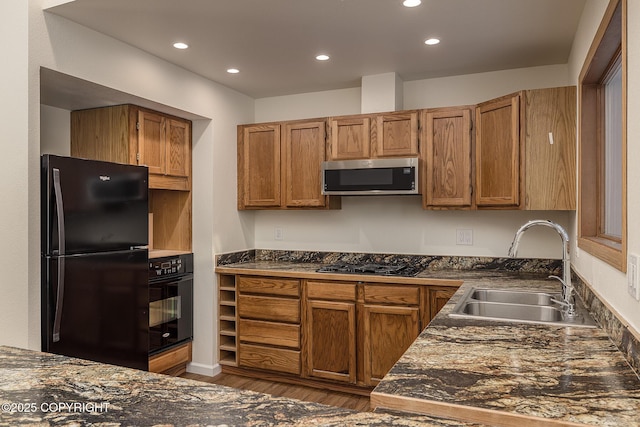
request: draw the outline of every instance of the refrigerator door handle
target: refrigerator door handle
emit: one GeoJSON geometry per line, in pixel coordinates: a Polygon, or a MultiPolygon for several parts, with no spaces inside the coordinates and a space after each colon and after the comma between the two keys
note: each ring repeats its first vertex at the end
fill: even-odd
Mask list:
{"type": "Polygon", "coordinates": [[[62,193],[60,181],[60,170],[56,168],[52,168],[54,192],[56,200],[56,208],[58,232],[58,266],[57,275],[58,283],[55,307],[55,311],[52,342],[60,342],[60,328],[64,295],[64,290],[65,254],[66,253],[65,244],[64,211],[63,206],[62,193]]]}

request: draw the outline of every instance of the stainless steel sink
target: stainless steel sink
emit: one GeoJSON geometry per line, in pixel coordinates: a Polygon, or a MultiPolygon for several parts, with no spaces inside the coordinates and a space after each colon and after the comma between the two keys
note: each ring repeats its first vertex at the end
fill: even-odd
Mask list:
{"type": "Polygon", "coordinates": [[[475,316],[502,319],[510,319],[527,321],[556,322],[562,320],[562,312],[555,307],[536,305],[512,304],[470,301],[464,305],[462,312],[465,314],[475,316]]]}
{"type": "Polygon", "coordinates": [[[563,300],[560,294],[553,294],[541,292],[517,291],[509,290],[487,289],[474,289],[469,298],[480,301],[491,302],[514,304],[523,304],[541,306],[549,306],[553,305],[553,299],[559,301],[563,300]]]}
{"type": "Polygon", "coordinates": [[[558,325],[563,326],[589,327],[593,328],[597,326],[593,319],[580,303],[576,305],[577,314],[573,317],[567,316],[560,302],[561,298],[560,294],[547,293],[524,290],[505,290],[478,288],[472,288],[466,292],[449,315],[455,317],[472,319],[558,325]]]}

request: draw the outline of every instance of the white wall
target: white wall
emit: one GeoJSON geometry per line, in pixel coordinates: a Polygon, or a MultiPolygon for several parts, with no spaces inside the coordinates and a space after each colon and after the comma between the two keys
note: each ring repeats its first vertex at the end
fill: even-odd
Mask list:
{"type": "MultiPolygon", "coordinates": [[[[640,170],[634,166],[640,159],[640,122],[636,119],[640,114],[640,28],[636,23],[640,22],[640,2],[628,0],[628,54],[627,143],[627,241],[629,253],[640,254],[640,223],[636,220],[640,215],[640,192],[638,186],[640,182],[640,170]]],[[[574,269],[582,275],[622,318],[626,320],[635,331],[640,331],[640,302],[634,300],[627,292],[627,275],[583,251],[579,251],[574,243],[572,247],[574,269]]],[[[569,61],[569,67],[572,84],[576,84],[587,53],[608,4],[607,0],[589,0],[585,6],[569,61]]],[[[577,235],[577,215],[572,218],[572,236],[577,235]]]]}
{"type": "Polygon", "coordinates": [[[432,108],[470,104],[475,104],[524,89],[532,89],[563,86],[570,84],[567,66],[562,64],[500,71],[414,81],[404,82],[404,109],[432,108]]]}
{"type": "Polygon", "coordinates": [[[290,120],[338,115],[360,114],[361,106],[361,88],[356,88],[344,89],[291,95],[257,99],[255,103],[255,122],[264,122],[284,120],[290,120]]]}
{"type": "Polygon", "coordinates": [[[40,116],[40,150],[42,154],[54,154],[62,156],[70,156],[70,111],[63,109],[45,105],[41,105],[40,116]]]}
{"type": "MultiPolygon", "coordinates": [[[[0,219],[0,271],[4,272],[0,284],[0,343],[27,348],[30,344],[30,339],[34,334],[30,332],[40,320],[30,316],[29,304],[33,299],[32,288],[28,286],[30,266],[31,267],[28,235],[30,227],[29,202],[31,198],[29,191],[28,161],[29,155],[29,115],[28,92],[29,61],[28,56],[28,4],[22,0],[4,0],[0,17],[0,50],[6,59],[0,68],[0,92],[2,99],[0,103],[0,127],[2,131],[2,156],[0,156],[0,193],[2,197],[2,213],[0,219]]],[[[36,272],[39,267],[36,261],[36,272]]]]}
{"type": "MultiPolygon", "coordinates": [[[[38,349],[40,345],[40,291],[39,160],[41,139],[45,148],[51,141],[45,133],[63,130],[66,112],[40,106],[40,68],[44,67],[205,118],[194,122],[193,139],[194,205],[193,228],[195,255],[195,318],[194,367],[199,372],[211,374],[215,363],[215,299],[213,269],[213,256],[219,251],[253,248],[253,229],[236,211],[235,188],[236,124],[254,121],[254,103],[251,98],[165,62],[151,55],[57,16],[42,12],[43,0],[10,0],[3,2],[0,25],[3,53],[13,58],[0,70],[3,99],[0,106],[4,134],[11,142],[5,143],[0,170],[4,209],[0,223],[2,269],[5,273],[2,282],[3,297],[0,307],[0,344],[38,349]]],[[[62,150],[58,140],[52,149],[62,150]]]]}
{"type": "MultiPolygon", "coordinates": [[[[471,211],[426,211],[421,208],[420,196],[377,196],[357,197],[343,197],[341,210],[296,212],[290,211],[263,211],[256,214],[256,247],[261,248],[358,252],[505,257],[518,227],[530,219],[549,219],[569,228],[569,212],[563,212],[471,211]],[[473,229],[473,246],[456,245],[456,229],[473,229]],[[275,240],[275,228],[282,228],[283,240],[275,240]]],[[[543,257],[562,258],[561,239],[553,230],[540,227],[536,232],[530,232],[524,236],[517,256],[528,257],[543,257]]]]}

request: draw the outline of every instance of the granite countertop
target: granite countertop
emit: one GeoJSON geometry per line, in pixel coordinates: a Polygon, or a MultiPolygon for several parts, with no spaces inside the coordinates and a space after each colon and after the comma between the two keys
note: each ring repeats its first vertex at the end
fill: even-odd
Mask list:
{"type": "Polygon", "coordinates": [[[559,282],[547,279],[545,274],[490,270],[426,270],[412,278],[339,275],[315,273],[319,265],[258,261],[218,267],[218,272],[233,274],[250,274],[337,280],[391,281],[395,283],[421,283],[457,286],[463,283],[459,290],[418,338],[372,393],[371,400],[377,411],[402,410],[494,425],[544,425],[551,423],[566,425],[579,424],[623,426],[640,426],[640,379],[605,331],[599,328],[593,329],[451,318],[448,314],[467,289],[475,287],[560,291],[559,282]]]}
{"type": "Polygon", "coordinates": [[[640,379],[617,348],[602,329],[554,326],[451,318],[449,314],[468,287],[531,289],[560,291],[556,281],[508,276],[506,281],[497,273],[468,277],[461,288],[422,333],[371,394],[372,405],[427,413],[501,425],[544,425],[552,422],[612,426],[640,426],[640,379]]]}
{"type": "Polygon", "coordinates": [[[482,424],[460,422],[427,416],[404,414],[361,412],[247,391],[211,384],[57,355],[0,346],[0,426],[30,425],[35,426],[80,425],[113,426],[208,426],[309,426],[313,425],[332,426],[431,426],[435,427],[472,426],[482,427],[482,424]]]}

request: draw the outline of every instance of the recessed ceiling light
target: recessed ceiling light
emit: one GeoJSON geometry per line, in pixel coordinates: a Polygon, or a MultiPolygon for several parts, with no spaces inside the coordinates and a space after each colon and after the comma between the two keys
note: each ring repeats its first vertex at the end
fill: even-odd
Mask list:
{"type": "Polygon", "coordinates": [[[436,38],[430,38],[426,40],[425,41],[424,43],[428,45],[435,45],[441,42],[440,41],[440,40],[436,38]]]}
{"type": "Polygon", "coordinates": [[[227,72],[231,74],[235,74],[239,73],[239,70],[235,68],[230,68],[226,70],[227,72]]]}
{"type": "Polygon", "coordinates": [[[326,61],[330,59],[331,58],[327,55],[325,54],[321,54],[316,56],[316,59],[320,61],[326,61]]]}
{"type": "Polygon", "coordinates": [[[187,49],[189,46],[185,43],[181,42],[177,42],[173,44],[173,47],[177,49],[187,49]]]}
{"type": "Polygon", "coordinates": [[[406,7],[415,7],[420,5],[421,4],[421,0],[404,0],[402,4],[406,7]]]}

